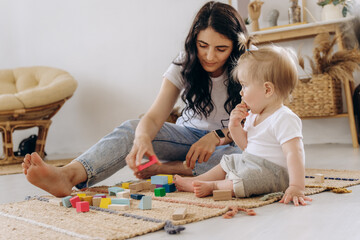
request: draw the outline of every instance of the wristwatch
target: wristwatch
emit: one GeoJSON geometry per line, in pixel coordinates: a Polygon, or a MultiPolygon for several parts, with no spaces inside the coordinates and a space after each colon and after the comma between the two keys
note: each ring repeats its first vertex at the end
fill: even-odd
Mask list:
{"type": "Polygon", "coordinates": [[[224,134],[221,129],[216,129],[218,130],[214,130],[212,131],[219,140],[219,144],[217,146],[223,145],[225,141],[225,139],[226,139],[224,134]]]}

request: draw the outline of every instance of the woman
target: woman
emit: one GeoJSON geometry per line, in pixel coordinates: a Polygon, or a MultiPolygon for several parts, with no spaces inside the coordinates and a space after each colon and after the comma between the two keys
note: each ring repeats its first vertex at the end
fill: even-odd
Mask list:
{"type": "Polygon", "coordinates": [[[45,164],[36,153],[25,156],[23,166],[24,174],[31,183],[58,197],[70,194],[72,187],[82,188],[90,186],[109,177],[127,164],[138,178],[145,178],[160,173],[170,174],[197,175],[205,172],[218,164],[223,154],[240,153],[239,147],[229,145],[232,141],[228,134],[227,124],[230,112],[241,100],[239,93],[241,89],[240,85],[231,79],[231,72],[235,63],[242,53],[239,49],[238,34],[246,31],[245,24],[236,10],[228,5],[216,2],[208,2],[200,9],[195,18],[185,43],[185,52],[181,53],[165,73],[160,92],[149,110],[141,120],[128,120],[84,153],[69,164],[61,168],[56,168],[45,164]],[[186,106],[176,124],[165,122],[180,95],[186,106]],[[160,159],[169,161],[166,163],[152,166],[139,172],[137,168],[144,156],[156,155],[160,159]],[[187,169],[182,163],[186,158],[187,169]]]}

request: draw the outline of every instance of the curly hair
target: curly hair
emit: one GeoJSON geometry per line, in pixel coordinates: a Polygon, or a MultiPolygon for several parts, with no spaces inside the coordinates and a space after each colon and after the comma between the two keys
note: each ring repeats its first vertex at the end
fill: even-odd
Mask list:
{"type": "Polygon", "coordinates": [[[228,74],[228,78],[224,84],[227,88],[228,97],[224,104],[224,108],[229,115],[231,111],[241,101],[241,97],[239,93],[241,89],[241,85],[237,81],[233,81],[231,73],[238,59],[243,52],[239,47],[238,37],[239,33],[247,33],[245,23],[237,11],[229,5],[218,2],[210,1],[201,8],[197,14],[193,22],[190,30],[185,41],[185,49],[186,57],[182,63],[176,63],[183,67],[181,74],[185,82],[185,89],[181,96],[182,100],[187,103],[183,111],[192,110],[194,114],[204,116],[206,119],[214,109],[214,105],[211,98],[212,82],[208,73],[202,67],[197,56],[196,40],[199,32],[210,27],[220,34],[225,36],[233,42],[233,49],[225,65],[228,74]]]}

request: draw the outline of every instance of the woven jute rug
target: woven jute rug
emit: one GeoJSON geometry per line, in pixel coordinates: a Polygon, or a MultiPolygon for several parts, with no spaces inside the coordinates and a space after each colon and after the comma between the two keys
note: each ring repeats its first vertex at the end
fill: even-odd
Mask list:
{"type": "MultiPolygon", "coordinates": [[[[92,207],[88,213],[77,213],[75,209],[62,207],[51,203],[52,196],[31,197],[23,202],[0,205],[0,237],[6,239],[125,239],[164,229],[168,232],[173,233],[181,230],[181,226],[189,223],[203,220],[217,216],[242,213],[244,218],[248,215],[255,215],[254,208],[270,204],[279,200],[280,196],[267,195],[248,198],[225,201],[214,201],[212,197],[196,198],[193,193],[179,192],[167,193],[165,197],[154,197],[153,192],[145,191],[140,194],[152,196],[152,210],[142,210],[138,208],[139,200],[132,201],[130,210],[122,211],[117,211],[92,207]],[[171,216],[175,209],[181,207],[187,207],[187,214],[185,219],[176,221],[172,220],[171,216]]],[[[360,171],[306,169],[306,195],[314,194],[329,190],[343,189],[360,183],[360,171]],[[321,184],[315,183],[314,175],[318,173],[324,174],[325,182],[321,184]]],[[[108,193],[107,186],[86,189],[87,195],[93,195],[97,193],[108,193]]]]}
{"type": "MultiPolygon", "coordinates": [[[[0,175],[6,175],[22,173],[22,168],[21,164],[11,164],[9,165],[0,165],[0,175]]],[[[71,159],[61,159],[57,160],[45,160],[46,163],[57,167],[63,166],[67,164],[73,160],[71,159]]]]}

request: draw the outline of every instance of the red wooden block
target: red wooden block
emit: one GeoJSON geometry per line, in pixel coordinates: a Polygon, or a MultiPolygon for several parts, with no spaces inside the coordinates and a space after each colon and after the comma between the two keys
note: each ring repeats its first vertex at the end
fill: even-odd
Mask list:
{"type": "Polygon", "coordinates": [[[76,203],[81,201],[79,197],[78,196],[74,196],[74,197],[70,199],[70,202],[73,208],[76,208],[76,203]]]}
{"type": "Polygon", "coordinates": [[[77,212],[88,212],[89,210],[89,202],[85,201],[80,201],[82,202],[77,202],[76,204],[76,208],[77,212]]]}
{"type": "Polygon", "coordinates": [[[141,165],[137,166],[138,170],[141,171],[146,168],[156,163],[159,163],[159,161],[155,155],[153,155],[149,157],[149,161],[148,162],[141,165]]]}

